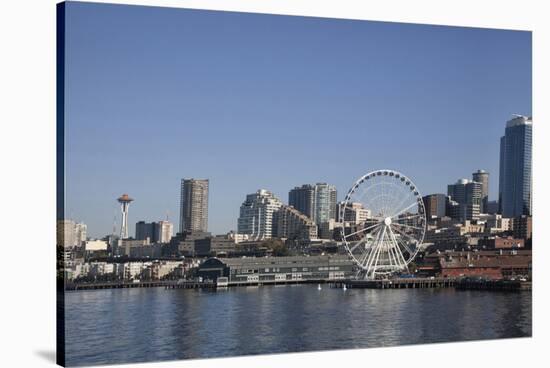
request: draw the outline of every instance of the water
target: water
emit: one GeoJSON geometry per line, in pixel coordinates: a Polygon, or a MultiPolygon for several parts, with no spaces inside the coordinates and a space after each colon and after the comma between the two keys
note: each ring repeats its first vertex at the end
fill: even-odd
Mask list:
{"type": "Polygon", "coordinates": [[[531,336],[531,296],[530,292],[510,293],[475,291],[456,291],[452,289],[351,290],[333,289],[326,285],[319,291],[315,285],[294,285],[288,286],[240,287],[217,292],[197,290],[166,290],[162,288],[142,288],[68,292],[66,296],[66,365],[84,365],[169,360],[289,352],[391,346],[398,345],[531,336]]]}

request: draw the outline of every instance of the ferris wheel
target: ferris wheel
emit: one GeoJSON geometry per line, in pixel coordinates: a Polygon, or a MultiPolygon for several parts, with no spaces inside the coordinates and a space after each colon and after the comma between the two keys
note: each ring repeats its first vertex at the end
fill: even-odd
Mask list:
{"type": "Polygon", "coordinates": [[[340,218],[344,223],[342,237],[346,249],[358,267],[361,275],[367,279],[374,279],[380,277],[385,277],[392,273],[407,272],[409,263],[414,259],[423,241],[426,229],[426,220],[424,204],[421,196],[413,181],[401,173],[391,170],[376,170],[361,177],[356,181],[347,194],[343,203],[340,207],[340,218]]]}

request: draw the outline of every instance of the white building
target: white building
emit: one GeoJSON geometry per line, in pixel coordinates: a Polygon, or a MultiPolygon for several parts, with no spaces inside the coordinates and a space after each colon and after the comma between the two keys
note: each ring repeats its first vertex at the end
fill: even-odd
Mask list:
{"type": "Polygon", "coordinates": [[[62,220],[57,220],[57,244],[64,247],[68,247],[81,246],[86,239],[87,235],[87,225],[83,223],[75,223],[73,220],[66,219],[62,220]]]}
{"type": "Polygon", "coordinates": [[[486,231],[490,233],[498,233],[508,231],[513,231],[513,219],[511,218],[502,217],[502,215],[498,214],[492,214],[490,215],[484,215],[479,219],[486,223],[486,231]]]}
{"type": "Polygon", "coordinates": [[[128,262],[123,264],[123,279],[126,280],[139,279],[139,277],[143,269],[149,265],[151,264],[149,262],[149,264],[141,262],[128,262]]]}
{"type": "Polygon", "coordinates": [[[161,243],[169,243],[173,235],[173,224],[167,221],[160,221],[156,223],[155,224],[155,232],[158,238],[157,241],[161,243]]]}
{"type": "Polygon", "coordinates": [[[345,206],[345,202],[340,202],[338,205],[338,221],[353,224],[359,224],[364,223],[367,219],[371,217],[371,211],[364,208],[363,204],[359,202],[355,202],[349,203],[345,206]],[[344,213],[341,212],[344,211],[344,213]]]}
{"type": "Polygon", "coordinates": [[[238,219],[238,234],[247,234],[251,240],[259,240],[271,238],[273,234],[273,213],[279,209],[284,204],[269,191],[262,189],[255,193],[247,195],[245,200],[240,208],[240,215],[238,219]]]}
{"type": "Polygon", "coordinates": [[[91,251],[89,252],[98,251],[103,251],[107,250],[108,244],[106,241],[100,240],[88,240],[90,241],[85,241],[84,246],[85,251],[91,251]]]}
{"type": "Polygon", "coordinates": [[[75,233],[74,237],[75,245],[80,246],[87,240],[87,225],[81,222],[80,223],[76,223],[74,226],[74,233],[75,233]]]}
{"type": "Polygon", "coordinates": [[[237,244],[241,242],[250,240],[248,234],[244,234],[234,233],[232,230],[231,232],[227,234],[227,236],[229,239],[233,239],[235,242],[237,244]]]}

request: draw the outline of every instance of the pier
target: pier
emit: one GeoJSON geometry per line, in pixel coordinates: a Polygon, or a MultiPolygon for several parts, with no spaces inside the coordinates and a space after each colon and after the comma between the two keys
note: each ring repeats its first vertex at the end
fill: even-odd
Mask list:
{"type": "Polygon", "coordinates": [[[532,283],[527,281],[511,280],[458,279],[452,278],[400,278],[373,280],[360,280],[344,279],[338,280],[321,278],[323,279],[300,279],[278,280],[236,281],[230,281],[222,284],[209,280],[202,281],[190,280],[174,280],[131,282],[74,283],[65,285],[65,290],[70,291],[106,289],[137,288],[163,287],[167,289],[207,289],[214,290],[218,288],[252,286],[311,284],[328,284],[333,288],[362,289],[414,289],[437,288],[454,288],[458,290],[514,291],[532,290],[532,283]]]}
{"type": "Polygon", "coordinates": [[[456,282],[455,288],[458,290],[473,290],[496,291],[528,291],[532,290],[532,282],[528,281],[510,280],[489,280],[463,279],[456,282]]]}
{"type": "Polygon", "coordinates": [[[164,287],[166,289],[216,289],[216,283],[212,281],[205,281],[201,282],[197,281],[183,281],[169,280],[167,281],[152,281],[130,282],[110,282],[88,283],[73,283],[65,285],[65,290],[68,291],[88,290],[107,289],[138,288],[164,287]]]}
{"type": "Polygon", "coordinates": [[[439,288],[450,288],[455,286],[456,280],[451,278],[396,278],[392,279],[368,280],[347,280],[337,283],[336,287],[343,287],[344,284],[349,289],[356,288],[379,289],[392,289],[439,288]]]}

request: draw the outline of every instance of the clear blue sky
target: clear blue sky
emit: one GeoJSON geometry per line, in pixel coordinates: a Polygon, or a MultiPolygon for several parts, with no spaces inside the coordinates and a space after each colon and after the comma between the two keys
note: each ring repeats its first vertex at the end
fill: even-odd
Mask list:
{"type": "Polygon", "coordinates": [[[115,199],[124,192],[136,199],[130,207],[130,234],[138,220],[153,221],[165,218],[166,212],[178,228],[180,178],[210,178],[209,230],[219,234],[236,228],[239,207],[246,195],[260,188],[270,189],[286,203],[289,188],[306,183],[327,182],[337,186],[340,200],[356,178],[373,169],[388,168],[399,170],[413,179],[423,195],[446,191],[446,185],[462,177],[471,178],[471,173],[480,168],[490,172],[490,199],[496,198],[498,187],[499,139],[512,113],[531,115],[531,32],[434,26],[147,7],[68,3],[66,15],[66,216],[88,223],[89,235],[99,237],[111,232],[115,213],[120,224],[120,213],[115,199]]]}

